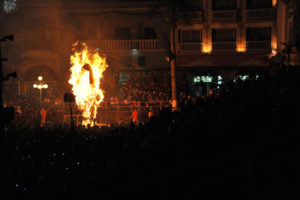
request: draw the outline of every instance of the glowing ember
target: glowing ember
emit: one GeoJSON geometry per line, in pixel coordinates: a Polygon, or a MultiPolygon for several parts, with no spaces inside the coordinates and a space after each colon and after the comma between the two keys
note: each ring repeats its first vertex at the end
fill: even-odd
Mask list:
{"type": "Polygon", "coordinates": [[[96,52],[89,51],[87,45],[84,43],[82,43],[83,50],[76,52],[76,48],[80,47],[77,41],[73,46],[74,54],[70,56],[72,66],[70,69],[71,73],[71,77],[69,82],[73,87],[72,89],[75,96],[76,103],[78,107],[82,112],[83,120],[81,125],[87,125],[94,126],[94,122],[96,118],[97,110],[97,106],[103,101],[104,97],[103,92],[100,87],[100,81],[103,75],[102,75],[108,66],[105,59],[96,52]]]}

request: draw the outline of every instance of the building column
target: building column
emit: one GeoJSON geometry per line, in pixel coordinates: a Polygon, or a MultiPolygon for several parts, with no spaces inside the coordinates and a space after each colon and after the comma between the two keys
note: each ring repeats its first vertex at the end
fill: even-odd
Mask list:
{"type": "Polygon", "coordinates": [[[240,12],[239,14],[240,16],[239,20],[237,24],[238,25],[237,29],[236,38],[236,51],[239,52],[246,52],[246,16],[246,2],[243,0],[238,0],[237,5],[237,7],[240,12]]]}
{"type": "MultiPolygon", "coordinates": [[[[277,40],[276,38],[278,45],[278,52],[282,51],[285,47],[284,45],[279,42],[285,42],[286,40],[286,30],[287,26],[286,24],[287,8],[285,4],[285,3],[282,2],[282,0],[279,0],[277,3],[277,22],[276,26],[278,27],[277,34],[278,32],[277,40]]],[[[274,27],[272,27],[272,37],[271,39],[275,38],[273,37],[273,33],[274,27]]]]}
{"type": "Polygon", "coordinates": [[[211,25],[212,9],[212,1],[210,0],[204,0],[203,3],[203,7],[205,11],[205,22],[203,28],[203,40],[202,51],[205,53],[210,53],[212,50],[212,39],[211,28],[210,23],[211,25]]]}
{"type": "Polygon", "coordinates": [[[271,45],[272,51],[277,51],[278,45],[277,46],[278,42],[278,38],[277,40],[278,37],[277,34],[278,36],[277,31],[277,25],[275,21],[272,25],[271,30],[271,45]]]}

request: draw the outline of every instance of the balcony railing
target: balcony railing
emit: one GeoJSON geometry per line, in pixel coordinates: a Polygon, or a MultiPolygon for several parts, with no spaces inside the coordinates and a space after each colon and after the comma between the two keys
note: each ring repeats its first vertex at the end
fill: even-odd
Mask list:
{"type": "Polygon", "coordinates": [[[267,8],[265,9],[248,9],[246,12],[247,20],[266,19],[273,19],[274,17],[274,10],[271,8],[267,8]]]}
{"type": "Polygon", "coordinates": [[[179,48],[180,48],[180,52],[187,53],[195,53],[199,52],[199,54],[202,50],[202,44],[199,42],[181,42],[179,48]]]}
{"type": "Polygon", "coordinates": [[[256,50],[271,51],[271,41],[247,41],[246,45],[247,51],[250,50],[250,51],[252,50],[256,50]]]}
{"type": "Polygon", "coordinates": [[[222,10],[220,11],[213,11],[212,13],[213,17],[212,17],[214,21],[221,20],[236,20],[237,15],[236,14],[236,10],[222,10]]]}
{"type": "Polygon", "coordinates": [[[234,41],[230,41],[228,42],[213,42],[212,46],[212,50],[215,51],[235,51],[236,47],[236,42],[234,41]]]}
{"type": "Polygon", "coordinates": [[[100,48],[102,48],[104,50],[126,50],[135,49],[148,50],[157,49],[158,47],[158,40],[101,40],[100,43],[100,48]]]}
{"type": "Polygon", "coordinates": [[[178,12],[177,16],[179,20],[183,20],[198,21],[202,21],[203,19],[202,15],[202,11],[191,11],[187,12],[178,12]]]}

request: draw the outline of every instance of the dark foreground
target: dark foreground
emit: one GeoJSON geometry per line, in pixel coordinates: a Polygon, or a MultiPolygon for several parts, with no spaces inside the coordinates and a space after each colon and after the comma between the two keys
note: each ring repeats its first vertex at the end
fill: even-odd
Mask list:
{"type": "Polygon", "coordinates": [[[4,138],[5,144],[4,155],[5,189],[11,198],[18,197],[27,197],[41,199],[50,199],[54,197],[73,198],[87,198],[94,193],[98,194],[97,199],[114,199],[118,198],[143,199],[225,199],[268,199],[272,198],[289,199],[295,199],[299,190],[299,158],[300,154],[299,141],[299,92],[296,73],[285,73],[271,77],[267,75],[259,80],[250,80],[243,82],[231,83],[209,97],[199,99],[195,102],[186,102],[178,112],[171,112],[170,108],[162,109],[158,115],[150,119],[143,125],[132,124],[127,127],[106,127],[71,131],[60,128],[39,128],[32,130],[25,130],[11,126],[6,132],[4,138]]]}

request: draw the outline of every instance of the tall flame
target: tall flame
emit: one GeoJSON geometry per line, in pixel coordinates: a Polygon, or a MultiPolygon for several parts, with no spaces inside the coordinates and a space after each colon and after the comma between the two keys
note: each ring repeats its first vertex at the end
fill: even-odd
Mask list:
{"type": "Polygon", "coordinates": [[[97,106],[103,101],[104,97],[103,91],[100,87],[101,83],[101,78],[103,77],[103,73],[108,66],[105,58],[101,57],[98,52],[89,51],[87,45],[84,43],[82,43],[83,50],[79,51],[76,51],[76,47],[79,47],[79,43],[77,41],[73,46],[74,54],[70,57],[72,65],[70,69],[71,73],[71,77],[68,82],[74,87],[72,89],[75,96],[76,103],[78,107],[82,112],[83,120],[81,125],[87,125],[94,126],[94,122],[96,118],[97,110],[97,106]]]}

